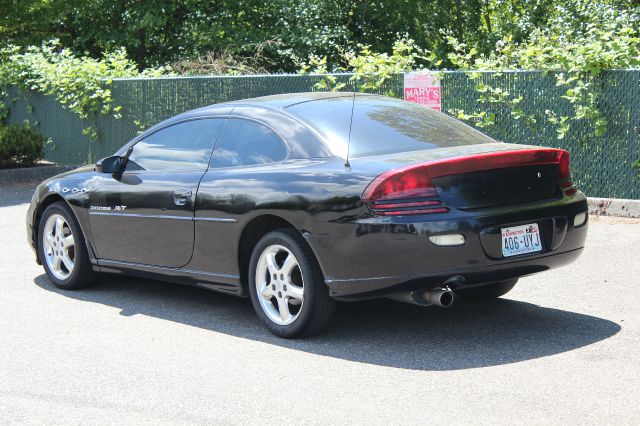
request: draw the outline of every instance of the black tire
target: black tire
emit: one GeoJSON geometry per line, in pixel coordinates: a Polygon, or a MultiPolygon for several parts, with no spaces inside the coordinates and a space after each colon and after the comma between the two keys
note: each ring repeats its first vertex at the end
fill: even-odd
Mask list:
{"type": "Polygon", "coordinates": [[[87,287],[94,284],[97,278],[97,273],[93,272],[87,249],[84,236],[80,227],[76,220],[75,216],[66,203],[60,201],[53,203],[46,208],[41,217],[38,228],[38,246],[39,256],[49,280],[58,288],[66,290],[73,290],[87,287]],[[55,214],[61,215],[65,220],[73,235],[74,243],[74,263],[70,274],[65,279],[61,279],[55,276],[47,263],[45,250],[43,242],[44,229],[48,219],[55,214]]]}
{"type": "Polygon", "coordinates": [[[293,338],[307,336],[318,333],[329,323],[336,306],[335,300],[330,297],[328,288],[324,282],[324,278],[317,261],[311,249],[297,231],[290,229],[281,229],[267,234],[255,245],[251,258],[248,272],[249,292],[253,306],[258,316],[265,326],[275,335],[285,338],[293,338]],[[303,282],[304,298],[297,317],[291,324],[281,325],[271,320],[264,311],[258,299],[258,292],[256,286],[256,272],[261,255],[267,248],[274,245],[279,245],[285,247],[295,256],[303,282]]]}
{"type": "Polygon", "coordinates": [[[475,287],[471,287],[466,289],[456,290],[455,294],[464,300],[482,301],[496,299],[506,294],[515,286],[519,279],[513,279],[504,281],[492,283],[475,287]]]}

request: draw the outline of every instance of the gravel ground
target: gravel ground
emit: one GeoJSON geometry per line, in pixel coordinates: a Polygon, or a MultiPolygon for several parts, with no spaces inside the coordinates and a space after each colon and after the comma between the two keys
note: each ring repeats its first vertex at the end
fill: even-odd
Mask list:
{"type": "Polygon", "coordinates": [[[422,308],[385,300],[341,305],[328,332],[309,340],[287,341],[270,336],[258,323],[247,301],[194,288],[112,276],[99,286],[79,292],[58,291],[46,278],[25,241],[24,217],[34,185],[0,186],[0,224],[5,248],[0,253],[0,424],[189,424],[222,423],[264,424],[281,423],[324,424],[328,423],[405,424],[443,423],[540,424],[560,423],[603,424],[637,424],[640,420],[640,261],[640,221],[592,218],[584,255],[572,266],[523,279],[504,299],[484,304],[458,303],[449,309],[422,308]]]}

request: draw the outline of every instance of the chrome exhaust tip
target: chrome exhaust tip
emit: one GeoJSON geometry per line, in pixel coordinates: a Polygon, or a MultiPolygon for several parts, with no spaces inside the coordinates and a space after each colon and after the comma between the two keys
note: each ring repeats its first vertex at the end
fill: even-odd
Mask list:
{"type": "Polygon", "coordinates": [[[445,308],[451,307],[454,302],[454,295],[450,288],[437,288],[435,289],[426,291],[422,293],[422,297],[431,304],[445,308]]]}
{"type": "Polygon", "coordinates": [[[445,308],[450,307],[455,301],[454,293],[447,287],[424,291],[419,290],[415,291],[395,294],[386,297],[392,300],[423,306],[431,306],[433,305],[445,308]]]}

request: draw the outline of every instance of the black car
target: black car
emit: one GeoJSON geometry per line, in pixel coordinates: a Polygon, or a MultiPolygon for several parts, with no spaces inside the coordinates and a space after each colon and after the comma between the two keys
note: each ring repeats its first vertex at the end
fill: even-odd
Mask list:
{"type": "Polygon", "coordinates": [[[35,191],[27,218],[28,238],[52,283],[63,289],[75,289],[95,283],[97,272],[114,272],[185,283],[251,299],[258,316],[272,332],[285,338],[318,332],[330,319],[336,302],[388,297],[424,305],[450,306],[456,296],[465,299],[491,299],[507,293],[520,277],[568,264],[581,254],[587,231],[587,200],[571,181],[568,152],[562,150],[502,143],[442,113],[415,104],[383,96],[347,93],[300,93],[265,97],[204,107],[168,119],[131,140],[113,156],[42,182],[35,191]]]}

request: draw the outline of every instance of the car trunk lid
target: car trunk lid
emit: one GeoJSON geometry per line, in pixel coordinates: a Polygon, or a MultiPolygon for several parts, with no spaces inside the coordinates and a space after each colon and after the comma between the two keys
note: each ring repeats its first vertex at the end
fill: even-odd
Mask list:
{"type": "Polygon", "coordinates": [[[524,203],[552,198],[557,195],[557,164],[540,164],[536,165],[513,167],[456,174],[434,178],[433,183],[443,202],[447,205],[461,209],[476,209],[504,205],[524,203]]]}
{"type": "Polygon", "coordinates": [[[562,150],[500,143],[492,143],[451,148],[399,153],[359,159],[352,161],[354,167],[365,164],[369,168],[378,167],[386,170],[377,176],[363,193],[362,199],[378,214],[405,214],[446,213],[450,208],[473,209],[531,202],[559,196],[559,186],[568,196],[576,192],[570,178],[568,153],[562,150]]]}

